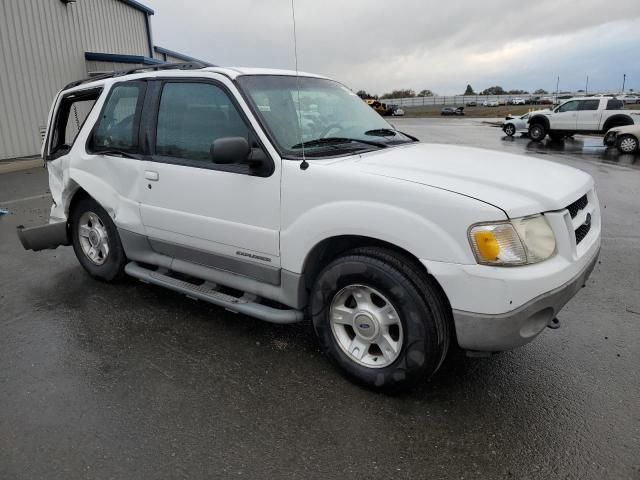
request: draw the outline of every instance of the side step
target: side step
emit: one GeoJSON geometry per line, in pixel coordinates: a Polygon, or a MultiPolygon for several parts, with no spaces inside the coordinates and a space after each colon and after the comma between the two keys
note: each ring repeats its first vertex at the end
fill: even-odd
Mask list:
{"type": "Polygon", "coordinates": [[[282,324],[295,323],[303,320],[303,311],[290,309],[279,309],[258,303],[254,295],[246,294],[241,297],[236,297],[217,291],[219,287],[215,284],[208,282],[197,285],[167,275],[165,271],[156,271],[147,269],[134,262],[130,262],[125,267],[125,273],[144,282],[161,286],[186,295],[191,298],[205,301],[225,308],[233,312],[245,314],[268,322],[282,324]]]}

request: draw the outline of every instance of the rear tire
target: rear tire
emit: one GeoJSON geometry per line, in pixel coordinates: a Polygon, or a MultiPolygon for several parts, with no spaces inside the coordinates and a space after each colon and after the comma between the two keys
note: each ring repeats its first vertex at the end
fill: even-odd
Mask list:
{"type": "Polygon", "coordinates": [[[75,205],[71,214],[71,234],[74,251],[81,265],[94,278],[108,282],[116,280],[124,276],[124,268],[127,262],[126,256],[115,225],[108,214],[96,201],[89,197],[84,197],[75,205]]]}
{"type": "Polygon", "coordinates": [[[452,313],[446,298],[434,279],[423,272],[408,258],[386,249],[370,247],[353,250],[334,260],[321,271],[313,285],[310,302],[310,312],[322,351],[349,377],[370,387],[385,389],[406,388],[434,374],[446,356],[451,338],[452,313]]]}
{"type": "Polygon", "coordinates": [[[533,141],[537,142],[541,142],[545,138],[546,134],[546,130],[545,126],[539,123],[536,123],[529,126],[529,136],[533,141]]]}
{"type": "Polygon", "coordinates": [[[639,146],[638,139],[632,135],[627,134],[617,137],[616,144],[619,150],[623,153],[633,153],[637,151],[639,146]]]}

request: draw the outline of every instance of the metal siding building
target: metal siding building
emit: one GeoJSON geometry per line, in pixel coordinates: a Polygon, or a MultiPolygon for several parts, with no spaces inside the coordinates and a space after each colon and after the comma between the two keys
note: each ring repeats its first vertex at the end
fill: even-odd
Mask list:
{"type": "Polygon", "coordinates": [[[168,62],[183,62],[186,57],[175,52],[168,56],[155,51],[152,42],[150,18],[154,11],[133,0],[0,0],[0,141],[0,159],[14,158],[38,154],[49,109],[56,92],[69,82],[101,72],[133,68],[137,66],[168,62]]]}

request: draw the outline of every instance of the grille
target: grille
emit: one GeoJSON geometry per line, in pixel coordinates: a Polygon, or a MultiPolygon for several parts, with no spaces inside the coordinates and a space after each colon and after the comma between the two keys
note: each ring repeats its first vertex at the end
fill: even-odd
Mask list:
{"type": "Polygon", "coordinates": [[[590,230],[591,226],[591,222],[590,221],[585,223],[576,229],[575,232],[576,244],[579,244],[586,236],[590,230]]]}
{"type": "MultiPolygon", "coordinates": [[[[586,218],[583,224],[577,227],[574,232],[575,235],[576,245],[580,243],[587,235],[591,228],[591,214],[587,214],[586,218]]],[[[588,204],[588,199],[586,194],[577,200],[566,207],[569,212],[572,219],[576,217],[580,211],[586,208],[588,204]]]]}
{"type": "Polygon", "coordinates": [[[577,200],[568,206],[566,207],[569,211],[571,218],[575,218],[579,211],[585,208],[588,204],[587,195],[585,194],[577,200]]]}

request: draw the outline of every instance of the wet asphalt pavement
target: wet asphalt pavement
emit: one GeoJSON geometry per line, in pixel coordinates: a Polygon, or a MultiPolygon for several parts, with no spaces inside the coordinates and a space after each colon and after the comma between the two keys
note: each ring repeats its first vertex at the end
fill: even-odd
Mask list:
{"type": "Polygon", "coordinates": [[[532,144],[525,138],[505,139],[500,131],[470,119],[396,119],[395,126],[428,141],[473,145],[557,161],[585,170],[595,177],[603,213],[603,244],[600,261],[586,287],[560,312],[561,330],[546,330],[535,342],[517,350],[481,360],[454,354],[434,377],[412,392],[393,396],[374,393],[346,381],[319,352],[310,325],[276,326],[248,318],[131,279],[112,286],[92,280],[79,266],[70,247],[39,253],[22,251],[14,227],[47,222],[46,173],[43,169],[0,175],[0,205],[14,212],[0,217],[0,479],[151,478],[350,478],[362,479],[503,478],[640,479],[640,157],[621,156],[600,146],[600,138],[577,137],[562,144],[532,144]]]}

